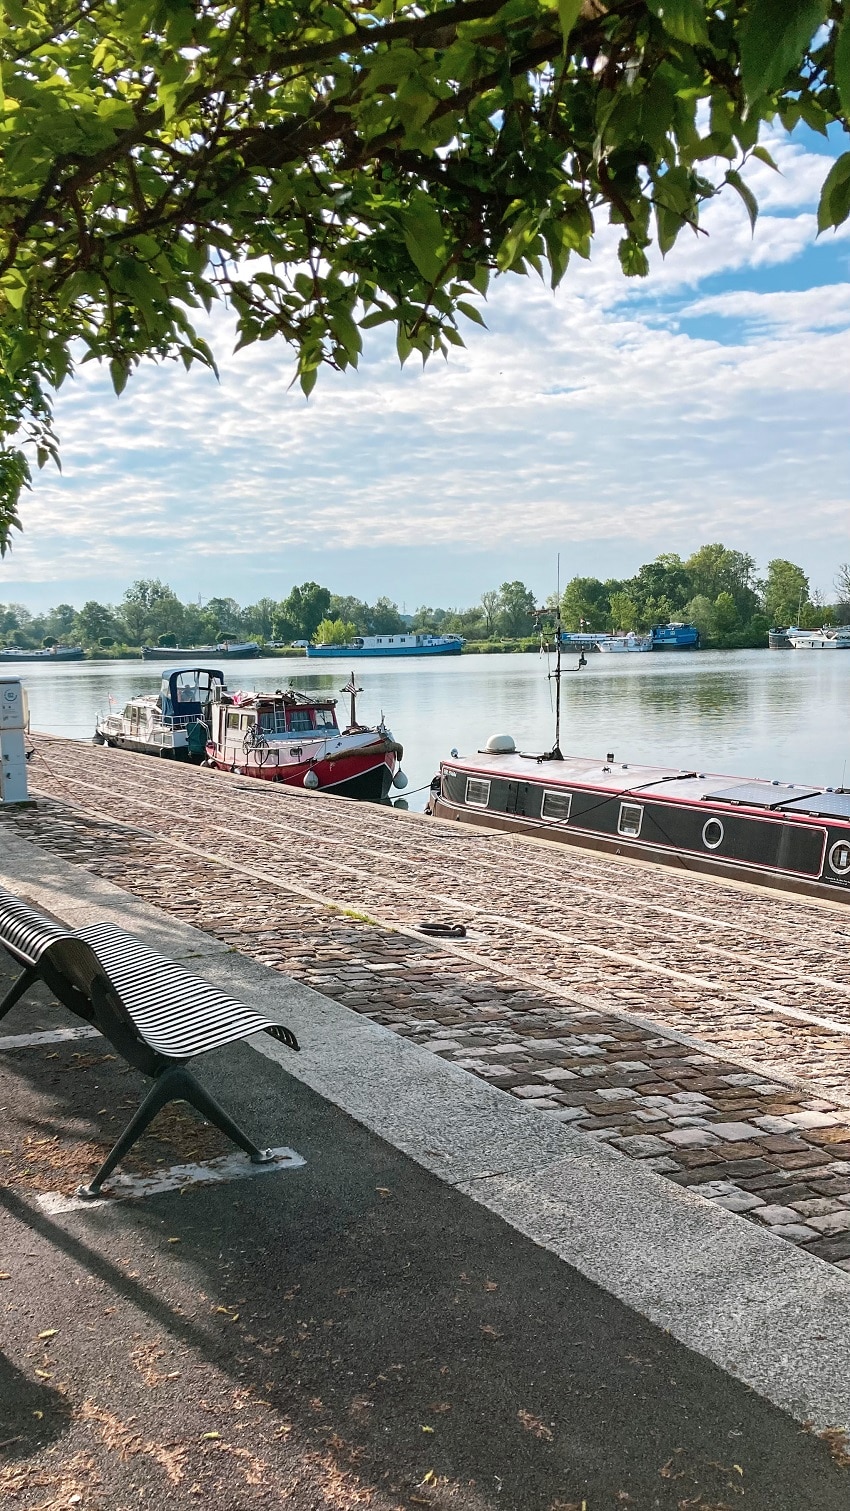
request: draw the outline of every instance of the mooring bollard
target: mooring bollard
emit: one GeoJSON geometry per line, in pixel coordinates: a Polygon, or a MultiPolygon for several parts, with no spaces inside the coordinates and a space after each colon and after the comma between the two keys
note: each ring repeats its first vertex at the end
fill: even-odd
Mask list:
{"type": "Polygon", "coordinates": [[[26,698],[20,679],[0,678],[0,805],[9,805],[28,801],[27,776],[24,736],[26,725],[26,698]]]}

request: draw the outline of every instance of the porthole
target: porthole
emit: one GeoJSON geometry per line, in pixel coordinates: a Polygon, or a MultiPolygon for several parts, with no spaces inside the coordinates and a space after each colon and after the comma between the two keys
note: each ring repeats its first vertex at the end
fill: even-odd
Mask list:
{"type": "Polygon", "coordinates": [[[724,827],[722,821],[717,818],[711,818],[704,824],[702,832],[702,839],[705,846],[711,850],[716,850],[722,843],[724,836],[724,827]]]}
{"type": "Polygon", "coordinates": [[[546,790],[543,795],[541,810],[541,818],[557,822],[566,822],[570,819],[572,794],[546,790]]]}
{"type": "Polygon", "coordinates": [[[850,874],[850,840],[845,838],[837,841],[831,846],[829,853],[829,864],[832,870],[836,875],[843,876],[850,874]]]}

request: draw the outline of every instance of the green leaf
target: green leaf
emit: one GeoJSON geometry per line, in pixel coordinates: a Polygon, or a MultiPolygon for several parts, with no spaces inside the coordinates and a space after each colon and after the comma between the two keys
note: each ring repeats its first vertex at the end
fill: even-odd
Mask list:
{"type": "Polygon", "coordinates": [[[789,71],[799,66],[806,50],[819,26],[823,24],[828,11],[829,0],[753,0],[741,30],[741,65],[744,88],[748,99],[752,101],[781,86],[789,71]]]}
{"type": "Polygon", "coordinates": [[[625,275],[631,277],[647,277],[649,272],[649,262],[644,250],[632,237],[625,237],[619,242],[618,251],[619,260],[625,275]]]}
{"type": "Polygon", "coordinates": [[[299,377],[299,382],[305,397],[309,396],[315,386],[317,379],[317,371],[315,367],[311,367],[300,372],[299,377]]]}
{"type": "Polygon", "coordinates": [[[850,214],[850,152],[845,152],[833,165],[823,185],[818,211],[818,229],[819,233],[831,227],[835,227],[843,223],[850,214]]]}
{"type": "Polygon", "coordinates": [[[410,257],[417,269],[429,284],[436,282],[444,265],[443,228],[439,215],[431,201],[423,195],[417,197],[407,211],[403,212],[401,217],[404,240],[410,257]]]}
{"type": "Polygon", "coordinates": [[[121,394],[126,385],[129,374],[128,366],[126,362],[117,358],[113,358],[109,363],[111,379],[116,396],[121,394]]]}
{"type": "Polygon", "coordinates": [[[649,9],[656,15],[669,35],[683,42],[691,44],[707,44],[709,40],[703,0],[648,0],[649,9]]]}
{"type": "Polygon", "coordinates": [[[850,117],[850,12],[845,8],[845,16],[838,33],[835,49],[835,81],[842,107],[845,117],[850,117]]]}
{"type": "Polygon", "coordinates": [[[752,191],[742,178],[737,170],[731,169],[726,172],[726,182],[736,190],[744,204],[748,214],[752,230],[754,231],[758,214],[758,203],[752,191]]]}
{"type": "Polygon", "coordinates": [[[752,156],[764,163],[775,171],[780,172],[778,166],[769,151],[761,145],[757,145],[752,150],[752,156]]]}
{"type": "Polygon", "coordinates": [[[563,41],[564,52],[566,53],[569,36],[581,12],[582,6],[582,0],[558,0],[558,9],[563,41]]]}
{"type": "Polygon", "coordinates": [[[486,324],[480,311],[473,305],[465,301],[458,300],[457,305],[458,311],[471,321],[481,326],[486,328],[486,324]]]}

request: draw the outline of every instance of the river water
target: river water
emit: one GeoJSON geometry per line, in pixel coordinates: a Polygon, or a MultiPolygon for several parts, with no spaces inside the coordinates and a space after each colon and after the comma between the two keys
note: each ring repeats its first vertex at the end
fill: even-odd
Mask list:
{"type": "MultiPolygon", "coordinates": [[[[726,774],[838,786],[850,779],[850,652],[744,651],[607,656],[590,652],[586,667],[576,674],[573,653],[563,660],[561,746],[565,754],[600,756],[612,751],[621,761],[661,763],[726,774]]],[[[322,664],[294,658],[223,663],[229,689],[294,687],[338,694],[353,668],[363,690],[358,699],[358,720],[371,724],[383,713],[396,738],[404,745],[410,809],[422,809],[428,794],[424,788],[452,748],[470,755],[494,733],[510,733],[523,751],[550,749],[554,732],[554,688],[547,677],[555,658],[529,655],[470,655],[440,659],[356,660],[322,664]]],[[[32,728],[81,739],[91,738],[97,712],[108,707],[110,693],[119,707],[133,694],[158,689],[159,670],[155,663],[104,661],[48,666],[29,664],[3,666],[7,675],[21,675],[29,695],[32,728]]],[[[340,697],[340,724],[348,722],[348,698],[340,697]]]]}

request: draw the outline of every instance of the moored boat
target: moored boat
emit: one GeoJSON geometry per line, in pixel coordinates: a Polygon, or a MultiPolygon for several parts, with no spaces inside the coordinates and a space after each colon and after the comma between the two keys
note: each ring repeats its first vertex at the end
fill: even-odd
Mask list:
{"type": "Polygon", "coordinates": [[[463,651],[464,638],[455,634],[439,635],[418,633],[355,637],[350,643],[343,645],[306,645],[307,658],[333,658],[413,656],[434,656],[457,655],[463,651]]]}
{"type": "Polygon", "coordinates": [[[635,653],[651,652],[653,648],[652,635],[640,636],[631,632],[625,635],[614,635],[597,643],[597,648],[600,652],[608,654],[635,653]]]}
{"type": "Polygon", "coordinates": [[[274,692],[218,693],[209,710],[210,735],[206,746],[207,763],[213,767],[256,779],[371,801],[385,800],[392,786],[402,789],[408,782],[399,764],[404,752],[382,720],[373,728],[357,721],[355,698],[360,689],[352,678],[342,691],[350,696],[349,725],[340,730],[336,715],[336,699],[325,695],[300,693],[291,688],[274,692]]]}
{"type": "Polygon", "coordinates": [[[789,639],[791,647],[796,650],[850,650],[850,626],[824,628],[818,631],[789,631],[789,639]]]}
{"type": "Polygon", "coordinates": [[[679,622],[670,622],[666,624],[654,626],[651,631],[652,645],[653,650],[682,650],[699,649],[700,637],[698,628],[694,624],[679,622]]]}
{"type": "Polygon", "coordinates": [[[209,710],[213,700],[225,687],[222,670],[206,667],[177,667],[162,670],[159,692],[142,694],[131,699],[120,712],[112,711],[97,716],[94,739],[96,743],[135,752],[200,763],[206,757],[206,743],[209,737],[209,710]]]}
{"type": "Polygon", "coordinates": [[[10,646],[0,649],[0,657],[3,661],[44,663],[51,664],[58,662],[74,662],[83,660],[85,656],[85,651],[83,647],[68,647],[59,645],[35,650],[29,650],[10,646]]]}
{"type": "Polygon", "coordinates": [[[850,902],[850,791],[710,774],[684,769],[616,763],[613,756],[593,758],[524,755],[517,751],[511,738],[502,735],[468,758],[452,757],[442,760],[427,810],[437,816],[674,865],[681,869],[716,873],[850,902]]]}
{"type": "Polygon", "coordinates": [[[255,641],[246,642],[224,641],[216,645],[191,647],[142,646],[142,658],[147,661],[161,661],[171,663],[178,661],[198,662],[204,660],[227,658],[234,659],[254,659],[260,655],[260,645],[255,641]]]}

